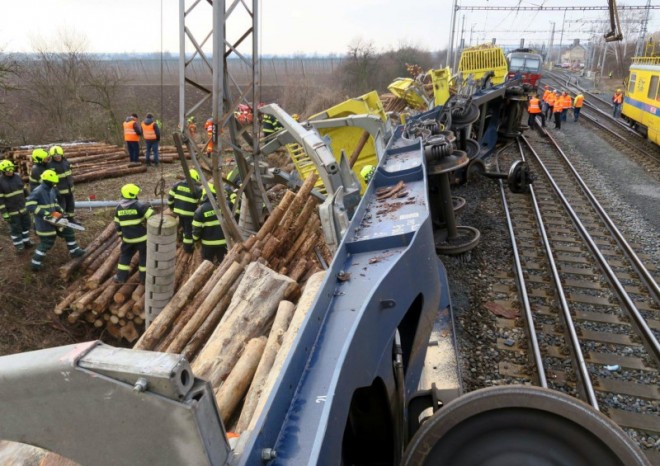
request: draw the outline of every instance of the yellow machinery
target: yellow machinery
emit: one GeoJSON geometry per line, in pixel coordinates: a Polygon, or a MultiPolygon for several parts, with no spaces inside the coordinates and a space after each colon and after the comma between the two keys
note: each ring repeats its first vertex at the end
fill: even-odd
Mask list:
{"type": "Polygon", "coordinates": [[[450,94],[450,87],[452,79],[450,67],[446,67],[441,69],[431,69],[424,75],[422,84],[417,80],[410,78],[399,78],[393,82],[388,86],[388,90],[397,97],[405,100],[409,107],[418,110],[424,111],[439,105],[444,105],[449,98],[450,94]]]}
{"type": "MultiPolygon", "coordinates": [[[[360,174],[361,169],[366,165],[376,166],[378,162],[375,144],[369,133],[357,126],[337,126],[326,128],[318,128],[320,135],[327,140],[335,159],[339,161],[343,149],[348,159],[355,155],[356,150],[360,148],[357,158],[352,168],[361,184],[363,193],[366,185],[360,174]]],[[[347,100],[309,118],[310,121],[317,120],[324,120],[349,117],[355,115],[369,115],[376,116],[384,122],[388,119],[376,90],[359,97],[347,100]]],[[[296,168],[301,178],[305,179],[310,172],[317,172],[315,165],[299,144],[287,144],[287,149],[296,168]]],[[[316,189],[325,194],[326,190],[320,177],[316,185],[316,189]]]]}
{"type": "Polygon", "coordinates": [[[646,56],[644,57],[634,57],[630,69],[630,73],[627,83],[627,87],[622,107],[622,116],[633,124],[640,132],[645,133],[648,139],[659,145],[660,143],[660,56],[646,56]]]}
{"type": "Polygon", "coordinates": [[[463,51],[460,59],[458,69],[462,74],[465,80],[470,74],[475,81],[480,79],[488,72],[492,71],[495,73],[492,79],[492,85],[502,84],[506,80],[508,69],[505,56],[502,49],[493,45],[486,44],[476,47],[468,48],[463,51]]]}

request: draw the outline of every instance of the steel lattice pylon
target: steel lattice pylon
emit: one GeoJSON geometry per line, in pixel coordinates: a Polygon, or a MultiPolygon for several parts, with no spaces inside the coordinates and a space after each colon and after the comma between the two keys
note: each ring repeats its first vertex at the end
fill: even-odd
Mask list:
{"type": "MultiPolygon", "coordinates": [[[[260,0],[234,0],[230,2],[223,0],[179,0],[179,41],[180,45],[179,68],[179,128],[186,128],[187,118],[211,99],[212,116],[214,124],[212,158],[206,161],[214,170],[215,185],[222,188],[222,181],[215,176],[222,163],[223,144],[228,144],[233,151],[244,187],[247,203],[253,227],[257,229],[262,219],[262,205],[269,206],[261,180],[259,143],[260,126],[257,110],[253,108],[254,119],[251,126],[253,138],[247,131],[248,127],[239,128],[233,115],[239,104],[252,105],[260,101],[260,62],[259,38],[260,22],[259,15],[260,0]],[[191,105],[186,97],[186,91],[194,90],[203,96],[191,105]],[[237,70],[250,76],[242,84],[231,74],[237,70]],[[205,30],[199,27],[199,16],[210,19],[205,30]],[[221,138],[221,134],[229,134],[228,140],[221,138]],[[251,146],[251,150],[244,150],[246,144],[251,146]],[[208,46],[212,44],[212,51],[209,55],[208,46]],[[227,37],[230,30],[233,37],[227,37]]],[[[235,233],[224,231],[235,239],[235,233]]],[[[235,224],[232,218],[225,223],[235,224]]]]}

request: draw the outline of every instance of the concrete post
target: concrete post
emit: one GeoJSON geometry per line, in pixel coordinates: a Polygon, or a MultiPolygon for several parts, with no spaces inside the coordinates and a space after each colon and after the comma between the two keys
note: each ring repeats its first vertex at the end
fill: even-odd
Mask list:
{"type": "Polygon", "coordinates": [[[176,238],[178,219],[168,215],[163,215],[161,224],[161,215],[155,215],[147,220],[147,264],[145,288],[145,320],[147,328],[167,304],[174,293],[176,242],[176,238]]]}

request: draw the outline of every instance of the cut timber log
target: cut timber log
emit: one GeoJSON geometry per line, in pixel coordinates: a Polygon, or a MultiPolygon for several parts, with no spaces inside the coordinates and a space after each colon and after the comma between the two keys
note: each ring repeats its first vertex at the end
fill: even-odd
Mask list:
{"type": "Polygon", "coordinates": [[[111,178],[122,177],[126,175],[130,175],[139,173],[143,173],[147,171],[146,165],[144,166],[134,167],[130,168],[116,169],[109,169],[97,171],[83,175],[76,175],[75,178],[76,183],[80,183],[102,179],[111,178]]]}
{"type": "Polygon", "coordinates": [[[152,323],[136,344],[134,349],[151,350],[168,331],[179,313],[187,302],[206,282],[214,268],[214,264],[210,261],[203,261],[188,280],[177,292],[170,301],[152,323]]]}
{"type": "Polygon", "coordinates": [[[132,294],[140,284],[140,277],[139,272],[135,271],[131,276],[114,294],[113,299],[115,303],[121,304],[125,302],[130,299],[132,294]]]}
{"type": "Polygon", "coordinates": [[[267,396],[273,388],[276,379],[281,371],[285,361],[296,337],[311,307],[314,302],[324,280],[326,272],[323,271],[311,276],[307,282],[304,290],[298,302],[294,315],[284,336],[281,345],[266,381],[263,385],[262,393],[247,430],[253,427],[253,423],[259,416],[264,407],[267,396]]]}
{"type": "Polygon", "coordinates": [[[97,289],[100,283],[113,273],[117,265],[119,259],[120,253],[120,247],[116,247],[110,254],[105,262],[86,280],[85,285],[88,289],[97,289]]]}
{"type": "Polygon", "coordinates": [[[256,336],[263,335],[288,287],[293,282],[290,278],[283,276],[260,264],[252,262],[248,267],[232,299],[230,306],[225,315],[192,365],[192,369],[197,376],[208,380],[217,387],[224,380],[231,370],[235,361],[234,355],[238,353],[245,343],[256,336]]]}
{"type": "Polygon", "coordinates": [[[91,243],[89,243],[85,249],[85,255],[79,258],[75,258],[58,268],[58,273],[59,277],[65,280],[68,280],[72,273],[79,268],[85,259],[91,255],[104,243],[114,235],[115,231],[114,225],[111,221],[106,227],[91,243]]]}
{"type": "Polygon", "coordinates": [[[180,353],[190,339],[222,298],[227,292],[243,271],[244,267],[237,262],[233,262],[227,271],[222,276],[198,308],[194,308],[194,312],[190,319],[186,319],[185,325],[180,331],[176,331],[176,336],[172,342],[165,351],[171,353],[180,353]]]}
{"type": "Polygon", "coordinates": [[[262,336],[248,341],[241,356],[224,383],[216,392],[216,400],[219,412],[225,425],[227,425],[235,410],[248,388],[258,365],[266,344],[266,337],[262,336]]]}
{"type": "Polygon", "coordinates": [[[121,239],[118,237],[111,238],[107,240],[95,251],[91,253],[89,257],[83,258],[83,261],[80,268],[90,273],[92,273],[99,268],[102,263],[110,256],[116,247],[120,246],[121,239]]]}
{"type": "Polygon", "coordinates": [[[289,301],[280,301],[277,312],[262,356],[245,399],[235,431],[240,434],[247,429],[262,392],[262,390],[282,342],[282,339],[288,327],[294,313],[295,305],[289,301]]]}

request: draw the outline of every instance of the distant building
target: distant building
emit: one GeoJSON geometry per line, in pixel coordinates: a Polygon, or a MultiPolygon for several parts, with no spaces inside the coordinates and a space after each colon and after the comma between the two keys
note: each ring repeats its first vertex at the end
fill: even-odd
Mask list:
{"type": "Polygon", "coordinates": [[[572,45],[561,52],[561,60],[560,60],[562,64],[569,64],[573,68],[578,68],[586,62],[587,50],[584,46],[579,43],[579,39],[576,39],[572,45]]]}

